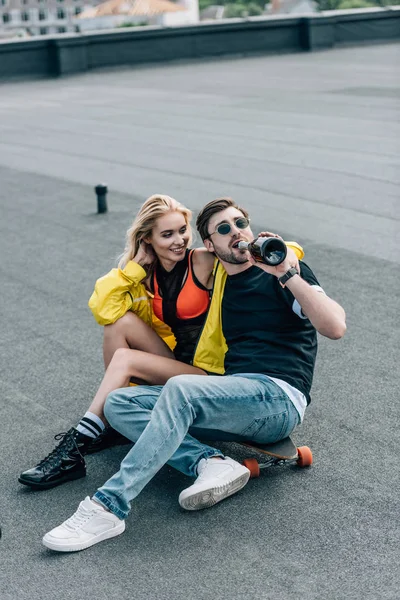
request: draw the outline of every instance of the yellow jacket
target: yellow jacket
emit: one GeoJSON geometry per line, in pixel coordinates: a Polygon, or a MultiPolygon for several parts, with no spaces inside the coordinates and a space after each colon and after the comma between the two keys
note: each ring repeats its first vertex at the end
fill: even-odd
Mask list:
{"type": "Polygon", "coordinates": [[[154,329],[161,338],[173,349],[177,345],[170,327],[157,318],[152,309],[152,296],[146,288],[143,282],[146,277],[146,271],[137,263],[129,261],[124,269],[115,268],[101,278],[97,280],[94,291],[88,304],[98,324],[103,326],[114,323],[129,311],[134,312],[141,320],[154,329]]]}
{"type": "MultiPolygon", "coordinates": [[[[146,276],[145,270],[138,264],[130,261],[124,269],[112,269],[109,273],[97,280],[94,291],[89,301],[89,306],[97,322],[101,325],[112,324],[130,310],[155,330],[172,350],[175,346],[176,342],[170,328],[156,317],[152,310],[151,295],[146,289],[143,282],[146,276]]],[[[227,347],[223,334],[221,313],[222,305],[222,297],[227,275],[222,265],[216,259],[214,267],[214,282],[212,296],[206,320],[196,347],[192,364],[211,373],[224,374],[224,359],[227,347]]],[[[303,248],[295,242],[286,242],[295,252],[300,261],[304,255],[303,248]]]]}

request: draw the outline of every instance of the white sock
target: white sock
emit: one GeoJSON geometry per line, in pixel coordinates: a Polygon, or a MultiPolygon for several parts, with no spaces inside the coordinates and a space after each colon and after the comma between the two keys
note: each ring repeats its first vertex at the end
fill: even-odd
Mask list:
{"type": "Polygon", "coordinates": [[[82,434],[92,438],[97,438],[102,432],[106,428],[103,422],[96,414],[87,411],[84,416],[80,421],[76,428],[82,434]]]}

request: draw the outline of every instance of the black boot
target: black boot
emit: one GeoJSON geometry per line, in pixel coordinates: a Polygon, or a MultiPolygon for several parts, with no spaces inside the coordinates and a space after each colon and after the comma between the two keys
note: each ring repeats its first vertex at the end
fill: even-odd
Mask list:
{"type": "Polygon", "coordinates": [[[66,433],[60,433],[55,436],[55,440],[61,440],[54,450],[40,462],[37,466],[22,473],[18,480],[22,484],[41,489],[48,489],[56,486],[68,481],[80,478],[86,476],[86,466],[83,456],[86,452],[86,448],[92,443],[92,438],[82,434],[73,427],[66,433]]]}
{"type": "Polygon", "coordinates": [[[133,442],[125,437],[110,426],[107,426],[98,437],[94,439],[90,445],[87,448],[85,454],[92,454],[113,446],[129,444],[133,444],[133,442]]]}

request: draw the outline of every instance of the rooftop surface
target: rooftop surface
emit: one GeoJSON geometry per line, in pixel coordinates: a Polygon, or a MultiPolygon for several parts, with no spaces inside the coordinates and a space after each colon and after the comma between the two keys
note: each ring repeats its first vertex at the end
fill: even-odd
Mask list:
{"type": "MultiPolygon", "coordinates": [[[[224,60],[99,72],[66,79],[0,85],[0,242],[1,326],[0,330],[1,436],[1,554],[0,585],[2,600],[106,599],[133,600],[245,600],[398,599],[399,481],[399,372],[398,353],[400,125],[399,45],[379,45],[313,53],[224,60]],[[43,534],[70,516],[84,497],[93,493],[117,468],[125,452],[122,447],[87,457],[88,477],[45,492],[33,492],[17,483],[18,474],[45,456],[54,446],[53,435],[75,425],[86,409],[102,376],[101,331],[86,305],[96,279],[110,269],[123,248],[125,232],[143,199],[156,192],[171,194],[197,212],[208,200],[227,193],[250,211],[254,231],[270,229],[299,242],[325,290],[346,307],[349,332],[337,343],[321,338],[311,404],[293,440],[312,447],[315,463],[309,470],[287,466],[266,470],[240,493],[211,509],[187,514],[178,507],[178,494],[191,480],[165,466],[137,499],[123,535],[78,554],[58,555],[40,545],[43,534]],[[107,215],[97,215],[93,186],[104,180],[109,186],[107,215]]],[[[240,448],[229,445],[227,455],[240,456],[240,448]]]]}

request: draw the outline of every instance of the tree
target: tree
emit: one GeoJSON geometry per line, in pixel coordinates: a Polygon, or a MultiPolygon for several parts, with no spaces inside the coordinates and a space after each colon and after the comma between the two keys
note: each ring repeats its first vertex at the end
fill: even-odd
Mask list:
{"type": "Polygon", "coordinates": [[[263,12],[262,8],[256,3],[254,1],[247,3],[229,3],[225,5],[224,18],[244,18],[248,16],[260,16],[263,12]]]}
{"type": "Polygon", "coordinates": [[[339,6],[338,5],[338,10],[350,9],[354,9],[369,8],[375,5],[371,2],[367,0],[341,0],[339,6]]]}

